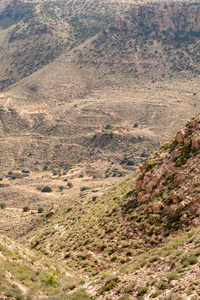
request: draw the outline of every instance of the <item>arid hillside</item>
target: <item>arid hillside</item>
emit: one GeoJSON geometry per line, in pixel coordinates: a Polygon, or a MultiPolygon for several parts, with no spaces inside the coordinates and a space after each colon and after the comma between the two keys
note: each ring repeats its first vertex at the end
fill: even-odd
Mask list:
{"type": "MultiPolygon", "coordinates": [[[[198,72],[199,66],[199,4],[156,4],[137,6],[124,12],[120,11],[129,8],[123,3],[116,6],[115,3],[110,4],[104,19],[99,24],[96,12],[102,7],[100,3],[91,5],[82,3],[77,9],[71,6],[71,13],[62,5],[63,17],[71,25],[67,30],[55,26],[51,22],[47,24],[43,22],[49,7],[43,9],[46,2],[29,7],[17,1],[14,5],[22,5],[21,14],[31,13],[25,24],[24,19],[1,32],[10,38],[14,33],[11,43],[18,43],[24,52],[14,59],[21,71],[12,64],[12,70],[22,77],[15,80],[23,79],[8,87],[0,94],[1,112],[1,146],[3,158],[1,168],[3,172],[9,171],[8,166],[12,169],[27,167],[37,170],[47,165],[51,168],[75,164],[84,160],[95,161],[97,156],[108,161],[112,160],[116,163],[122,164],[129,159],[135,160],[135,164],[139,164],[147,154],[153,151],[200,109],[198,72]],[[72,26],[81,26],[79,30],[91,25],[88,20],[90,8],[92,12],[90,22],[94,16],[96,32],[85,30],[90,36],[75,32],[69,43],[65,49],[56,42],[59,53],[41,66],[37,58],[42,59],[44,53],[49,57],[47,48],[55,46],[53,40],[58,33],[64,36],[72,26]],[[81,25],[70,21],[73,18],[83,18],[81,25]],[[46,30],[40,34],[38,24],[43,24],[46,30]],[[21,58],[26,62],[25,67],[29,73],[24,73],[21,58]],[[109,18],[113,4],[116,9],[109,18]],[[87,13],[81,16],[83,6],[87,13]],[[30,67],[28,59],[35,61],[30,67]],[[32,16],[40,20],[32,21],[32,16]],[[30,36],[35,40],[29,41],[30,36]],[[109,24],[113,17],[114,21],[109,24]]],[[[60,16],[58,6],[60,2],[49,6],[60,16]]],[[[5,20],[6,7],[1,15],[5,20]]],[[[13,49],[13,54],[18,56],[17,52],[13,49]]],[[[7,47],[5,42],[1,47],[7,47]]],[[[57,16],[52,13],[58,21],[57,16]]],[[[15,49],[14,45],[10,48],[15,49]]]]}
{"type": "MultiPolygon", "coordinates": [[[[199,257],[199,208],[199,163],[200,139],[199,134],[200,116],[198,115],[187,123],[185,127],[178,131],[175,137],[160,147],[156,153],[150,156],[145,163],[140,166],[140,171],[106,188],[97,189],[85,187],[79,195],[71,198],[62,198],[62,203],[55,205],[50,210],[47,206],[43,213],[30,215],[11,229],[9,236],[16,239],[28,247],[51,258],[55,258],[77,272],[88,275],[90,279],[83,287],[90,296],[99,299],[136,299],[152,299],[193,299],[199,295],[198,269],[199,257]]],[[[7,212],[2,209],[2,217],[7,212]]]]}

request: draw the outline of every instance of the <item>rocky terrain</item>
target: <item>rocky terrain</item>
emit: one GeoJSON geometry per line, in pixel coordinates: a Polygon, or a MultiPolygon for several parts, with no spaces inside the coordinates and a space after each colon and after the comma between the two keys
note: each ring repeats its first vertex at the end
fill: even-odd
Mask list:
{"type": "Polygon", "coordinates": [[[197,2],[177,3],[134,4],[129,1],[30,1],[15,0],[0,2],[0,155],[0,299],[96,300],[149,299],[167,300],[174,299],[197,300],[200,296],[199,266],[200,248],[200,169],[200,114],[194,115],[200,110],[199,93],[200,6],[197,2]]]}
{"type": "Polygon", "coordinates": [[[22,220],[6,234],[17,239],[31,249],[51,258],[55,258],[80,274],[87,275],[89,279],[83,287],[89,296],[98,299],[192,299],[199,296],[199,197],[199,163],[200,139],[199,135],[200,115],[199,114],[187,123],[185,127],[178,131],[175,137],[160,147],[156,153],[150,156],[145,163],[140,166],[140,172],[134,174],[106,189],[97,190],[86,188],[77,196],[63,200],[51,209],[47,207],[44,213],[29,215],[29,219],[22,220]]]}

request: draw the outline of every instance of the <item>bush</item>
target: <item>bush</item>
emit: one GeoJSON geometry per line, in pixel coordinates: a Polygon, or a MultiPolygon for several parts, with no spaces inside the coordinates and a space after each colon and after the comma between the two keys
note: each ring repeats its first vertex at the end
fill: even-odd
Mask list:
{"type": "Polygon", "coordinates": [[[0,181],[4,180],[3,179],[3,176],[0,176],[0,181]]]}
{"type": "Polygon", "coordinates": [[[127,286],[125,288],[125,292],[128,293],[132,293],[133,292],[136,285],[136,282],[133,282],[131,283],[127,286]]]}
{"type": "Polygon", "coordinates": [[[23,212],[28,212],[30,210],[29,206],[24,206],[23,208],[23,212]]]}
{"type": "Polygon", "coordinates": [[[82,171],[79,176],[81,178],[85,177],[84,176],[84,173],[82,171]]]}
{"type": "Polygon", "coordinates": [[[23,168],[21,172],[24,173],[30,173],[30,170],[27,168],[23,168]]]}
{"type": "Polygon", "coordinates": [[[42,213],[44,210],[44,208],[43,207],[39,207],[38,209],[38,213],[42,213]]]}
{"type": "Polygon", "coordinates": [[[86,186],[83,187],[82,188],[81,186],[80,191],[84,191],[88,189],[88,187],[86,186]]]}
{"type": "Polygon", "coordinates": [[[143,296],[148,290],[148,287],[141,287],[140,290],[139,290],[137,295],[139,296],[143,296]]]}
{"type": "Polygon", "coordinates": [[[59,190],[62,191],[63,191],[64,187],[65,186],[60,185],[62,186],[59,186],[59,190]]]}
{"type": "Polygon", "coordinates": [[[102,292],[107,291],[109,291],[114,288],[117,284],[119,280],[116,276],[115,278],[112,278],[106,281],[105,285],[102,291],[102,292]]]}
{"type": "Polygon", "coordinates": [[[70,188],[74,187],[73,186],[72,182],[68,182],[67,186],[70,188]]]}
{"type": "Polygon", "coordinates": [[[5,202],[1,203],[0,204],[0,208],[2,209],[6,208],[6,206],[5,202]]]}
{"type": "Polygon", "coordinates": [[[127,165],[131,166],[135,165],[135,160],[133,159],[128,159],[127,164],[127,165]]]}
{"type": "Polygon", "coordinates": [[[52,188],[50,186],[46,186],[42,188],[41,192],[52,192],[52,188]]]}

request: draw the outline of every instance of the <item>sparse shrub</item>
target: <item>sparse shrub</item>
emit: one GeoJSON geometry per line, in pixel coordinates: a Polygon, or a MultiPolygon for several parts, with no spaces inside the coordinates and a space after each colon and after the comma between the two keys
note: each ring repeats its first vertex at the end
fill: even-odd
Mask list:
{"type": "Polygon", "coordinates": [[[68,182],[67,186],[70,188],[74,187],[73,186],[72,182],[68,182]]]}
{"type": "Polygon", "coordinates": [[[80,188],[80,191],[84,191],[88,189],[90,187],[84,186],[80,188]]]}
{"type": "Polygon", "coordinates": [[[29,206],[24,206],[23,208],[23,212],[28,212],[30,210],[29,206]]]}
{"type": "Polygon", "coordinates": [[[37,187],[36,188],[36,189],[41,191],[42,189],[43,188],[39,186],[37,187]]]}
{"type": "Polygon", "coordinates": [[[194,264],[198,263],[198,260],[196,256],[195,255],[191,255],[189,258],[189,263],[190,265],[194,265],[194,264]]]}
{"type": "Polygon", "coordinates": [[[127,286],[125,288],[125,292],[128,293],[132,293],[133,292],[136,285],[136,282],[133,282],[131,283],[127,286]]]}
{"type": "Polygon", "coordinates": [[[93,177],[93,179],[97,179],[99,177],[98,174],[94,174],[93,177]]]}
{"type": "Polygon", "coordinates": [[[6,207],[6,206],[5,202],[1,202],[3,203],[0,203],[0,207],[1,209],[5,209],[6,207]]]}
{"type": "Polygon", "coordinates": [[[38,209],[38,213],[42,213],[44,210],[44,208],[43,207],[39,207],[38,209]]]}
{"type": "Polygon", "coordinates": [[[82,171],[79,176],[81,178],[85,177],[84,176],[84,173],[82,171]]]}
{"type": "Polygon", "coordinates": [[[106,244],[102,244],[100,247],[100,250],[103,251],[107,248],[107,245],[106,244]]]}
{"type": "Polygon", "coordinates": [[[178,280],[179,278],[179,276],[176,270],[172,271],[172,272],[168,274],[168,278],[169,282],[173,280],[178,280]]]}
{"type": "Polygon", "coordinates": [[[30,173],[30,170],[27,168],[23,168],[21,172],[24,173],[30,173]]]}
{"type": "Polygon", "coordinates": [[[3,179],[3,176],[0,176],[0,181],[4,180],[3,179]]]}
{"type": "Polygon", "coordinates": [[[59,186],[60,193],[62,190],[63,192],[64,186],[60,185],[62,186],[59,186]]]}
{"type": "Polygon", "coordinates": [[[114,254],[116,255],[111,256],[110,261],[113,262],[117,260],[118,260],[118,255],[114,254]]]}
{"type": "Polygon", "coordinates": [[[102,291],[102,292],[107,291],[109,291],[114,288],[117,284],[119,280],[116,276],[115,278],[112,278],[106,281],[105,285],[102,291]]]}
{"type": "Polygon", "coordinates": [[[68,180],[68,178],[66,178],[65,177],[64,182],[67,182],[68,180]]]}
{"type": "Polygon", "coordinates": [[[146,292],[147,294],[148,288],[148,287],[141,287],[139,290],[137,295],[139,296],[143,296],[146,292]]]}
{"type": "Polygon", "coordinates": [[[11,178],[12,178],[14,181],[17,177],[14,173],[11,178]]]}
{"type": "Polygon", "coordinates": [[[47,276],[46,283],[47,285],[54,286],[56,285],[56,280],[54,276],[52,274],[51,276],[47,276]]]}
{"type": "Polygon", "coordinates": [[[42,192],[52,192],[52,188],[50,186],[46,186],[42,188],[41,191],[42,192]]]}
{"type": "Polygon", "coordinates": [[[127,164],[127,165],[131,166],[135,165],[135,160],[133,159],[128,159],[127,164]]]}

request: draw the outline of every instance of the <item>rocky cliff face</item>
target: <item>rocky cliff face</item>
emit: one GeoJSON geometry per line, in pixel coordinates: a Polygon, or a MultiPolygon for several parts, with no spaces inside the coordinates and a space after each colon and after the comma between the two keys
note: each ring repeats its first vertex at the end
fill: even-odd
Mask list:
{"type": "Polygon", "coordinates": [[[200,22],[200,6],[197,4],[187,4],[179,3],[167,4],[161,3],[141,6],[137,6],[118,16],[99,36],[93,43],[95,48],[91,52],[81,59],[82,63],[92,62],[99,68],[103,66],[109,67],[111,74],[122,72],[131,76],[137,77],[143,75],[154,80],[157,78],[180,76],[180,72],[185,71],[194,76],[199,75],[199,63],[200,59],[199,54],[200,22]]]}
{"type": "Polygon", "coordinates": [[[141,6],[139,7],[135,7],[129,11],[125,14],[116,18],[113,23],[108,26],[104,33],[104,34],[112,36],[115,31],[127,31],[131,30],[134,36],[145,35],[151,38],[164,38],[168,41],[170,40],[183,39],[190,35],[199,36],[200,34],[200,5],[182,4],[177,3],[169,4],[165,4],[161,3],[163,4],[141,6]]]}
{"type": "Polygon", "coordinates": [[[200,225],[199,219],[200,211],[200,181],[199,177],[200,171],[198,167],[200,162],[200,116],[197,116],[187,123],[187,125],[177,133],[176,137],[162,146],[159,152],[149,157],[146,163],[140,166],[140,174],[135,185],[134,196],[135,205],[142,207],[145,203],[141,221],[142,223],[141,229],[145,231],[149,235],[158,235],[160,234],[165,236],[176,230],[185,228],[185,226],[196,227],[200,225]]]}

